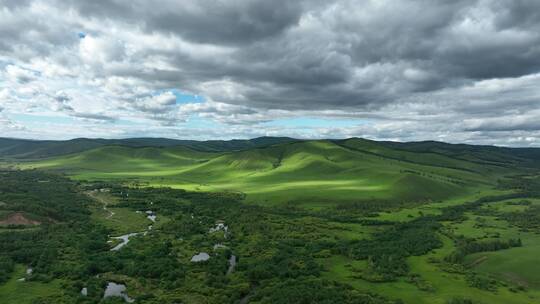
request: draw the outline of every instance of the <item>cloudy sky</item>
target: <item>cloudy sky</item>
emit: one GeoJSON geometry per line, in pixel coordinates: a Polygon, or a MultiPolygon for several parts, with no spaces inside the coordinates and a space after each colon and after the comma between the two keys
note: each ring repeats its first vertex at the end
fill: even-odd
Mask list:
{"type": "Polygon", "coordinates": [[[200,139],[250,138],[260,136],[289,136],[303,138],[341,138],[354,136],[382,140],[429,140],[517,146],[540,146],[540,0],[399,0],[297,0],[184,0],[180,1],[116,0],[87,1],[71,0],[0,0],[0,136],[45,139],[64,139],[78,137],[122,138],[143,136],[200,139]]]}

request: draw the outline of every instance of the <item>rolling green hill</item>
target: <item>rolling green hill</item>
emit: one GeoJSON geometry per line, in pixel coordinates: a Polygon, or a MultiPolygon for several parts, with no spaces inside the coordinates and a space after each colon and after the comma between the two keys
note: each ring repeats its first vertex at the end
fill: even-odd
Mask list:
{"type": "MultiPolygon", "coordinates": [[[[372,200],[397,203],[434,201],[464,197],[495,188],[498,180],[509,175],[523,173],[534,160],[526,156],[536,154],[516,149],[460,145],[459,149],[449,144],[428,145],[415,143],[407,144],[386,143],[354,138],[345,140],[292,141],[237,151],[217,152],[204,152],[186,146],[152,147],[114,146],[103,146],[77,153],[23,163],[23,168],[43,168],[63,171],[78,179],[128,179],[150,185],[205,191],[232,191],[246,193],[248,201],[268,204],[292,202],[298,204],[319,205],[372,200]]],[[[281,141],[265,139],[265,144],[281,141]]]]}
{"type": "Polygon", "coordinates": [[[207,141],[181,140],[162,138],[139,138],[117,139],[97,139],[79,138],[65,141],[45,140],[35,140],[4,138],[0,138],[0,158],[13,159],[41,159],[82,152],[92,149],[109,145],[118,145],[130,147],[173,147],[180,146],[189,148],[200,151],[212,152],[235,151],[267,146],[275,144],[298,141],[294,139],[285,137],[260,137],[247,140],[211,140],[207,141]]]}
{"type": "Polygon", "coordinates": [[[99,302],[107,280],[126,284],[130,296],[141,302],[157,303],[180,300],[184,303],[220,302],[229,289],[239,286],[239,291],[229,296],[239,303],[243,299],[270,299],[267,303],[274,303],[274,295],[284,290],[284,303],[292,303],[290,294],[308,294],[305,303],[315,303],[322,296],[306,289],[316,283],[325,295],[329,290],[320,282],[330,282],[342,296],[369,295],[382,299],[377,304],[485,303],[514,304],[536,303],[540,297],[539,269],[534,258],[540,247],[540,178],[536,150],[447,144],[434,142],[406,143],[379,142],[362,139],[293,141],[277,142],[267,137],[260,142],[243,143],[245,149],[232,149],[237,143],[221,142],[222,151],[213,151],[215,143],[197,142],[198,148],[181,145],[155,145],[107,144],[73,153],[40,159],[8,160],[9,170],[0,170],[0,245],[0,270],[8,275],[0,276],[0,296],[10,303],[32,303],[38,298],[77,299],[83,286],[95,286],[88,296],[99,302]],[[113,236],[133,233],[132,238],[121,252],[113,250],[119,241],[113,236]],[[203,264],[193,263],[190,258],[202,252],[210,253],[211,258],[203,264]],[[226,223],[228,232],[213,231],[217,223],[226,223]],[[241,264],[230,273],[231,257],[241,264]],[[209,284],[212,275],[224,284],[209,284]],[[32,265],[33,274],[25,272],[32,265]],[[70,179],[55,172],[67,173],[70,179]],[[16,167],[30,170],[10,170],[16,167]]]}

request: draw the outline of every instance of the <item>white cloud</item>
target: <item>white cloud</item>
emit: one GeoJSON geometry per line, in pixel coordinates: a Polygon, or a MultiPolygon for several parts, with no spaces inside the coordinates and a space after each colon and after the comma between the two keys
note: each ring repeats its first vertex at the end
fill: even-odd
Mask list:
{"type": "Polygon", "coordinates": [[[146,112],[157,114],[169,112],[175,109],[176,103],[176,96],[171,92],[165,92],[160,94],[153,96],[137,99],[133,104],[135,108],[141,111],[146,112]]]}
{"type": "Polygon", "coordinates": [[[11,81],[23,84],[25,84],[32,81],[37,79],[36,72],[26,69],[19,67],[21,66],[11,65],[11,64],[6,66],[4,72],[5,78],[11,81]]]}
{"type": "Polygon", "coordinates": [[[117,61],[122,61],[125,55],[125,48],[123,43],[119,40],[109,37],[104,36],[94,37],[90,35],[86,35],[86,37],[80,39],[80,56],[84,63],[107,65],[117,61]]]}
{"type": "MultiPolygon", "coordinates": [[[[229,136],[280,135],[321,137],[366,136],[373,138],[410,140],[425,139],[510,144],[539,144],[539,115],[540,23],[534,14],[540,7],[532,1],[520,3],[527,9],[518,9],[513,2],[504,3],[490,0],[472,2],[372,1],[360,6],[353,0],[341,0],[330,3],[315,0],[268,2],[263,0],[220,2],[220,13],[208,9],[214,1],[166,1],[156,5],[152,1],[120,2],[101,2],[36,0],[7,6],[0,10],[0,104],[4,115],[29,114],[74,119],[68,136],[106,136],[108,131],[116,135],[155,135],[215,137],[229,136]],[[312,127],[298,130],[293,126],[267,123],[299,117],[310,117],[353,121],[349,127],[312,127]],[[177,104],[173,89],[204,96],[204,102],[177,104]],[[195,117],[219,130],[192,125],[195,117]]],[[[25,121],[9,121],[4,117],[3,126],[16,124],[28,127],[16,131],[31,137],[62,136],[44,126],[40,129],[25,121]]]]}

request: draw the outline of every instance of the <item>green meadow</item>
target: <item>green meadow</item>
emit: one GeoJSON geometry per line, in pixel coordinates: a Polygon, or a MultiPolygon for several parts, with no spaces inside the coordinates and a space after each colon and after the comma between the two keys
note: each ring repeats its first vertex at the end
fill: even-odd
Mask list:
{"type": "Polygon", "coordinates": [[[329,141],[314,141],[291,143],[241,151],[212,153],[195,151],[185,147],[159,148],[152,147],[138,148],[118,146],[106,146],[81,153],[21,164],[22,168],[36,168],[61,171],[79,180],[120,180],[152,186],[179,188],[200,191],[228,191],[245,193],[247,201],[263,204],[277,204],[287,202],[309,205],[314,204],[330,204],[368,200],[418,202],[439,201],[452,198],[468,197],[480,190],[493,187],[499,178],[509,173],[510,169],[489,164],[484,165],[435,153],[424,153],[421,157],[412,152],[404,152],[402,157],[397,157],[395,150],[382,147],[377,151],[372,143],[366,146],[364,140],[347,140],[339,144],[329,141]]]}
{"type": "Polygon", "coordinates": [[[26,277],[26,268],[21,265],[17,265],[14,270],[10,279],[3,284],[0,285],[0,295],[1,303],[6,304],[33,304],[37,298],[44,297],[62,296],[62,286],[60,281],[52,281],[47,283],[30,281],[22,281],[21,279],[26,277]]]}
{"type": "MultiPolygon", "coordinates": [[[[329,279],[346,282],[359,290],[367,292],[372,291],[402,300],[406,303],[435,303],[446,304],[451,299],[457,299],[463,297],[475,303],[535,303],[540,301],[540,289],[538,283],[540,279],[540,271],[537,261],[539,250],[540,233],[525,233],[503,221],[496,221],[492,219],[496,224],[488,223],[488,227],[480,228],[475,225],[478,215],[469,214],[466,221],[458,223],[448,222],[444,224],[445,228],[452,229],[457,234],[463,234],[469,237],[487,240],[494,236],[501,239],[520,238],[525,242],[523,247],[509,249],[493,252],[478,253],[467,256],[465,263],[467,268],[458,272],[446,270],[447,265],[443,261],[455,248],[452,240],[443,234],[439,236],[443,242],[443,246],[425,255],[411,257],[406,260],[410,268],[410,274],[414,275],[414,281],[410,276],[402,278],[394,282],[370,282],[359,278],[359,274],[366,270],[367,266],[365,261],[359,261],[337,255],[327,259],[321,259],[321,263],[326,267],[323,276],[329,279]],[[486,274],[501,281],[495,292],[471,287],[467,282],[466,273],[471,271],[486,274]],[[525,286],[521,291],[514,290],[515,286],[525,286]],[[481,258],[481,263],[475,264],[481,258]]],[[[391,219],[386,215],[383,219],[391,221],[412,220],[409,216],[403,217],[398,216],[391,219]]],[[[402,209],[398,214],[415,214],[419,208],[402,209]]],[[[439,209],[439,205],[432,209],[439,209]]]]}

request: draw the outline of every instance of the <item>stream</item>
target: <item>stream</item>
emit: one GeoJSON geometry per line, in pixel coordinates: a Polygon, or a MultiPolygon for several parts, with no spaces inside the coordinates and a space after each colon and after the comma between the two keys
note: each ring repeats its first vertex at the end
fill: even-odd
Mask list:
{"type": "Polygon", "coordinates": [[[120,239],[122,242],[117,245],[111,249],[109,250],[114,251],[120,250],[123,247],[128,244],[129,240],[129,238],[137,235],[141,233],[139,232],[135,233],[131,233],[123,235],[116,237],[110,237],[113,239],[120,239]]]}
{"type": "MultiPolygon", "coordinates": [[[[153,225],[149,225],[146,230],[147,231],[141,232],[136,232],[125,234],[120,236],[112,237],[109,238],[113,239],[117,239],[121,240],[121,243],[120,243],[111,249],[109,250],[112,251],[117,251],[128,244],[130,238],[134,236],[136,236],[140,234],[147,235],[147,234],[153,227],[153,225]]],[[[152,211],[146,211],[147,217],[152,223],[156,223],[157,215],[152,211]]]]}
{"type": "Polygon", "coordinates": [[[237,259],[235,255],[231,255],[229,259],[229,267],[226,274],[228,275],[232,273],[233,272],[235,267],[237,263],[237,259]]]}
{"type": "Polygon", "coordinates": [[[108,219],[112,218],[115,214],[114,212],[108,209],[108,202],[104,199],[95,195],[94,193],[100,192],[104,192],[97,189],[95,189],[86,193],[95,200],[96,200],[102,203],[103,205],[103,209],[104,211],[110,213],[105,217],[108,219]]]}

